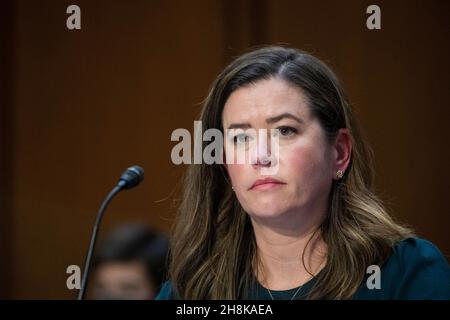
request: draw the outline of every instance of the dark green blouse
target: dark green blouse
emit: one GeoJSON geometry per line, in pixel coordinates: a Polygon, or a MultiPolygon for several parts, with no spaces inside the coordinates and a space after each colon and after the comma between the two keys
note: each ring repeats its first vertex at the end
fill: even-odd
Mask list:
{"type": "MultiPolygon", "coordinates": [[[[352,299],[363,299],[367,300],[378,299],[441,299],[450,300],[450,268],[446,259],[435,245],[426,240],[418,238],[409,238],[399,242],[394,246],[392,255],[381,268],[380,276],[381,284],[380,289],[369,289],[366,284],[366,278],[354,295],[352,299]]],[[[256,282],[255,286],[246,299],[251,300],[271,300],[272,296],[276,300],[290,300],[296,292],[295,299],[303,299],[314,285],[316,278],[313,278],[302,286],[297,293],[299,287],[287,290],[279,291],[271,290],[269,294],[269,291],[256,282]]],[[[161,300],[176,299],[170,282],[166,282],[162,287],[156,299],[161,300]]]]}

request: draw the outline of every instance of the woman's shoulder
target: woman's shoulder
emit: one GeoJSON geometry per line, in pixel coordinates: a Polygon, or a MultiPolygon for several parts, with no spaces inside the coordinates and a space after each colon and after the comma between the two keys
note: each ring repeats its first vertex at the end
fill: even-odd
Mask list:
{"type": "Polygon", "coordinates": [[[398,259],[404,263],[413,262],[420,262],[424,263],[435,262],[443,262],[448,268],[448,264],[446,259],[436,245],[429,241],[428,240],[416,237],[410,237],[398,242],[393,249],[393,255],[398,259]]]}
{"type": "Polygon", "coordinates": [[[400,241],[394,245],[392,254],[380,269],[381,288],[368,289],[365,281],[357,293],[356,297],[366,299],[450,299],[450,267],[447,260],[438,248],[431,241],[416,237],[411,237],[400,241]]]}
{"type": "MultiPolygon", "coordinates": [[[[394,245],[392,254],[384,264],[380,267],[380,288],[369,289],[366,283],[367,277],[355,295],[353,299],[450,299],[450,267],[447,260],[438,248],[431,241],[416,237],[411,237],[398,242],[394,245]]],[[[155,300],[173,300],[177,299],[171,281],[166,281],[162,286],[155,300]]]]}
{"type": "Polygon", "coordinates": [[[165,281],[167,282],[164,282],[158,294],[155,299],[156,300],[173,300],[175,299],[173,291],[173,287],[170,281],[165,281]]]}

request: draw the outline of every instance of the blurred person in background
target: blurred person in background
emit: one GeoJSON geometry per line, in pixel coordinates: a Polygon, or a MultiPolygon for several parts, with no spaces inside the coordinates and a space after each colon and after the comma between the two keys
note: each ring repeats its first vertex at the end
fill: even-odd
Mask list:
{"type": "Polygon", "coordinates": [[[129,224],[121,227],[111,232],[101,244],[93,260],[93,287],[90,295],[91,299],[114,300],[140,300],[153,299],[158,292],[162,283],[166,276],[166,265],[169,248],[169,242],[167,237],[160,233],[154,231],[144,225],[138,224],[129,224]]]}

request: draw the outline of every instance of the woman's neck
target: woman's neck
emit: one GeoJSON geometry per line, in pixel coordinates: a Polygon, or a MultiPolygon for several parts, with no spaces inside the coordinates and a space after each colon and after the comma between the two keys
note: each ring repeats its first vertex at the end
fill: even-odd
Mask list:
{"type": "Polygon", "coordinates": [[[267,288],[274,290],[285,290],[297,287],[307,282],[322,269],[326,262],[326,245],[321,236],[319,228],[321,222],[315,223],[311,222],[307,227],[304,223],[302,227],[296,228],[292,224],[287,228],[273,227],[256,220],[252,218],[252,222],[256,240],[258,264],[257,270],[257,278],[260,283],[267,288]]]}

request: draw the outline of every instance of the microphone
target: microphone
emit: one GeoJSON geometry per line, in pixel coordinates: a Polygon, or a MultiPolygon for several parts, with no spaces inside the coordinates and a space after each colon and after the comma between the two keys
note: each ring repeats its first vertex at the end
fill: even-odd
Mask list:
{"type": "Polygon", "coordinates": [[[139,166],[136,165],[129,168],[124,172],[119,180],[118,185],[122,185],[124,189],[130,189],[137,186],[138,185],[143,181],[144,177],[144,173],[143,169],[139,166]]]}
{"type": "Polygon", "coordinates": [[[119,180],[117,184],[112,190],[106,197],[103,201],[97,214],[96,220],[93,229],[90,243],[85,262],[85,267],[83,273],[81,285],[77,300],[83,300],[88,283],[88,277],[92,262],[91,262],[93,254],[100,225],[105,211],[108,205],[117,193],[125,189],[129,189],[133,188],[137,186],[143,181],[144,177],[144,170],[140,166],[134,165],[136,166],[129,167],[122,175],[119,180]]]}

